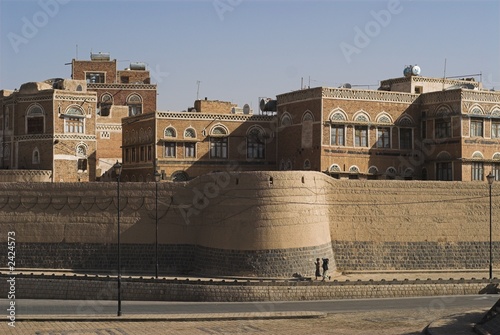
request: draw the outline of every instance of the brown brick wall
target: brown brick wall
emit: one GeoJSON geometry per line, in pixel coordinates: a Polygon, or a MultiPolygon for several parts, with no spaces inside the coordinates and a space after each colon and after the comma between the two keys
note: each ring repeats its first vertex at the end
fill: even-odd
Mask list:
{"type": "Polygon", "coordinates": [[[89,61],[77,60],[73,59],[72,64],[72,79],[79,80],[86,80],[86,72],[105,72],[105,83],[116,83],[117,79],[116,60],[106,61],[89,61]]]}

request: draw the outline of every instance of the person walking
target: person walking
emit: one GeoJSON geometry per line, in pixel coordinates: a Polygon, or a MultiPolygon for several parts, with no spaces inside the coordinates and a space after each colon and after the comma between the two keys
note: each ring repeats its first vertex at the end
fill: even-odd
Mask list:
{"type": "Polygon", "coordinates": [[[323,277],[322,281],[325,281],[327,277],[330,279],[330,276],[328,276],[328,269],[329,259],[327,258],[323,258],[322,269],[323,267],[323,277]]]}
{"type": "Polygon", "coordinates": [[[315,271],[315,276],[316,276],[315,280],[317,280],[320,276],[321,278],[321,274],[320,267],[321,267],[320,258],[317,258],[315,264],[314,262],[316,270],[315,271]]]}

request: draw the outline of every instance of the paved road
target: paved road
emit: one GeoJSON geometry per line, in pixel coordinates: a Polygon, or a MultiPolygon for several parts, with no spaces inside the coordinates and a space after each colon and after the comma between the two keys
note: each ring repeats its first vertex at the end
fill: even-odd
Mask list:
{"type": "MultiPolygon", "coordinates": [[[[371,311],[412,310],[443,310],[449,308],[478,309],[491,308],[498,299],[499,295],[469,295],[465,296],[448,296],[381,299],[354,299],[319,301],[287,302],[214,303],[202,302],[144,302],[122,301],[122,310],[124,314],[167,314],[212,313],[235,313],[268,312],[312,311],[329,313],[371,311]]],[[[29,300],[17,299],[16,304],[16,316],[31,315],[108,315],[114,315],[117,310],[117,301],[71,300],[29,300]]],[[[0,299],[0,306],[7,306],[8,300],[0,299]]]]}

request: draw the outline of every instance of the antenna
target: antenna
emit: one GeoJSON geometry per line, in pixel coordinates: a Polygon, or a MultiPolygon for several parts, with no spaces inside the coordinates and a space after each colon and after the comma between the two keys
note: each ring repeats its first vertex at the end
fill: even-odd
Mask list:
{"type": "Polygon", "coordinates": [[[196,83],[197,83],[197,91],[196,100],[199,100],[199,89],[201,81],[198,80],[196,83]]]}
{"type": "Polygon", "coordinates": [[[445,57],[444,68],[443,83],[443,90],[444,90],[446,75],[446,66],[447,60],[445,57]]]}

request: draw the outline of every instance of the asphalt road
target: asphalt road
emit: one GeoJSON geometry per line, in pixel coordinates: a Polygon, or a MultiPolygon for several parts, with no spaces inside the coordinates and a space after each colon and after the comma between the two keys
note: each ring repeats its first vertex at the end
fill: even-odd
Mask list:
{"type": "MultiPolygon", "coordinates": [[[[500,295],[469,295],[465,296],[445,296],[383,299],[355,299],[316,301],[286,302],[260,302],[238,303],[182,302],[158,302],[122,301],[122,314],[179,314],[202,313],[233,313],[311,311],[330,313],[335,313],[375,311],[405,310],[422,313],[429,313],[451,309],[461,308],[467,310],[491,308],[498,299],[500,295]]],[[[16,299],[16,316],[31,315],[97,315],[116,314],[117,308],[117,301],[76,300],[40,300],[16,299]]],[[[7,308],[9,301],[5,299],[0,299],[0,306],[7,308]]]]}

